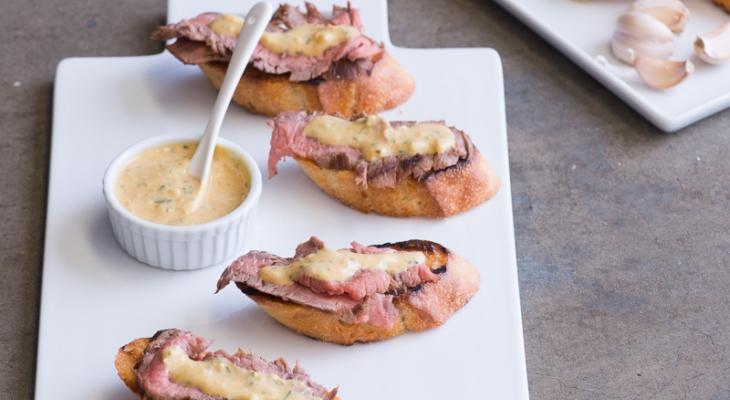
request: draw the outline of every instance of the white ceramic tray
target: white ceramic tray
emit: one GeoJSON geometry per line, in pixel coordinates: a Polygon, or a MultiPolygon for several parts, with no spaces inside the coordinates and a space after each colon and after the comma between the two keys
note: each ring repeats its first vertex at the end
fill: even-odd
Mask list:
{"type": "MultiPolygon", "coordinates": [[[[711,66],[693,57],[696,68],[694,74],[681,84],[667,91],[658,91],[645,87],[633,74],[630,67],[624,66],[612,55],[609,43],[618,16],[626,10],[631,2],[625,1],[528,0],[496,0],[531,28],[660,129],[669,132],[678,130],[730,106],[730,63],[722,66],[711,66]],[[629,73],[629,77],[619,77],[596,61],[598,54],[603,56],[612,64],[618,66],[621,76],[629,73]]],[[[684,0],[691,13],[685,32],[679,38],[673,59],[682,60],[692,57],[694,40],[697,34],[712,31],[723,23],[730,21],[730,16],[707,0],[684,0]]]]}
{"type": "MultiPolygon", "coordinates": [[[[408,104],[386,114],[391,118],[424,119],[442,118],[470,133],[475,143],[494,165],[503,184],[497,197],[479,208],[444,221],[389,218],[358,213],[327,197],[290,161],[282,165],[279,176],[264,183],[252,247],[289,256],[297,243],[314,234],[336,247],[347,246],[352,239],[366,244],[420,238],[441,242],[473,261],[481,271],[482,285],[474,299],[441,328],[380,343],[343,347],[300,337],[277,324],[232,286],[214,296],[215,283],[224,266],[190,272],[171,272],[143,266],[126,255],[114,240],[102,197],[101,180],[107,164],[124,148],[153,134],[202,132],[216,93],[196,68],[182,65],[169,54],[141,57],[67,59],[59,65],[55,86],[54,115],[36,383],[36,399],[134,399],[115,374],[112,361],[119,346],[134,338],[147,336],[162,328],[179,327],[216,340],[214,346],[233,351],[239,345],[271,359],[281,356],[301,362],[316,380],[329,387],[339,385],[342,399],[528,399],[513,232],[501,64],[497,53],[488,49],[390,49],[415,76],[418,88],[408,104]],[[443,73],[456,63],[463,72],[443,80],[443,73]]],[[[270,135],[264,119],[232,106],[221,134],[249,150],[264,171],[270,135]]],[[[388,44],[386,1],[357,1],[369,33],[388,44]]],[[[200,12],[204,7],[194,0],[172,0],[168,19],[174,20],[200,12]]],[[[208,2],[204,8],[244,12],[254,1],[208,2]]]]}

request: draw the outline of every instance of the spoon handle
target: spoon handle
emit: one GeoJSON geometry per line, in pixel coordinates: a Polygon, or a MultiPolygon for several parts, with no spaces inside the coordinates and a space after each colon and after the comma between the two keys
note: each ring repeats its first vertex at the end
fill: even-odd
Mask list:
{"type": "Polygon", "coordinates": [[[188,167],[188,174],[197,177],[201,180],[201,192],[205,189],[217,139],[224,117],[239,81],[253,52],[272,16],[272,6],[266,2],[259,2],[252,7],[245,18],[245,22],[239,36],[237,44],[234,50],[216,100],[209,120],[204,133],[188,167]]]}

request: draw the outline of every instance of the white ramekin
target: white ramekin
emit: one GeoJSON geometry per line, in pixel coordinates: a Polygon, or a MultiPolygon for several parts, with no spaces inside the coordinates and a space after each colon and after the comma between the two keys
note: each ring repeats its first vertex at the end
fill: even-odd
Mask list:
{"type": "Polygon", "coordinates": [[[206,223],[187,226],[171,226],[150,222],[134,215],[125,208],[116,197],[114,191],[114,182],[119,172],[132,160],[144,150],[164,144],[191,141],[197,141],[200,137],[180,136],[171,135],[154,137],[135,144],[116,157],[108,167],[103,180],[103,190],[114,234],[122,248],[131,256],[148,265],[165,269],[178,270],[190,270],[213,266],[221,263],[241,254],[247,244],[254,222],[256,210],[261,192],[262,180],[260,170],[252,157],[236,144],[222,138],[218,138],[218,144],[242,160],[250,172],[251,180],[251,187],[248,195],[241,205],[230,213],[220,218],[206,223]]]}

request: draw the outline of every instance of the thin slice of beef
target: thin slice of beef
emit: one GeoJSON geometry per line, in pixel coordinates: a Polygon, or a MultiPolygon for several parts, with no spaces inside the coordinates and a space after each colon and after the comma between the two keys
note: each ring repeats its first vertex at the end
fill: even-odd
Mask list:
{"type": "MultiPolygon", "coordinates": [[[[356,182],[366,188],[370,185],[379,188],[394,188],[400,180],[410,177],[420,181],[434,173],[451,167],[469,158],[476,150],[468,137],[463,131],[450,127],[455,137],[455,146],[447,151],[434,154],[420,154],[413,156],[391,156],[369,161],[364,158],[359,149],[346,146],[334,146],[323,144],[304,134],[304,129],[310,121],[321,114],[308,114],[304,112],[283,112],[267,122],[272,129],[268,162],[268,173],[270,178],[277,174],[277,163],[286,156],[312,160],[322,168],[353,171],[356,176],[356,182]]],[[[416,121],[392,121],[391,126],[395,127],[416,125],[416,121]]],[[[432,123],[444,124],[444,121],[428,121],[432,123]]]]}
{"type": "Polygon", "coordinates": [[[175,38],[184,38],[196,43],[203,43],[208,48],[218,57],[222,57],[226,60],[230,59],[233,50],[237,42],[237,37],[233,36],[216,34],[209,26],[215,20],[223,16],[223,13],[213,12],[205,12],[193,18],[183,20],[179,22],[158,27],[152,34],[152,39],[167,40],[175,38]]]}
{"type": "Polygon", "coordinates": [[[328,296],[313,292],[308,288],[299,284],[279,285],[266,282],[259,277],[260,268],[271,265],[287,265],[290,261],[265,252],[251,251],[233,262],[222,274],[217,284],[217,292],[221,290],[231,282],[239,283],[265,294],[271,295],[285,300],[307,305],[326,311],[338,313],[352,309],[358,302],[346,296],[328,296]]]}
{"type": "MultiPolygon", "coordinates": [[[[271,29],[288,30],[306,24],[323,24],[334,23],[321,14],[317,7],[311,3],[305,1],[305,12],[303,12],[297,7],[290,4],[281,4],[272,17],[271,23],[269,27],[271,29]]],[[[333,17],[337,17],[342,13],[348,13],[347,9],[343,10],[339,7],[333,7],[333,17]]],[[[360,30],[362,28],[355,26],[360,30]]]]}
{"type": "Polygon", "coordinates": [[[282,26],[289,29],[306,24],[322,24],[345,25],[350,25],[361,31],[364,29],[357,9],[352,8],[349,1],[346,7],[334,5],[332,11],[332,18],[329,19],[322,14],[315,5],[309,2],[305,2],[305,7],[306,11],[302,12],[298,7],[287,4],[281,4],[272,17],[272,23],[269,28],[282,26]]]}
{"type": "Polygon", "coordinates": [[[305,274],[297,278],[297,283],[308,288],[313,292],[320,293],[331,296],[346,295],[355,300],[361,300],[369,295],[388,292],[391,286],[392,278],[388,272],[377,270],[361,270],[353,276],[345,281],[330,281],[318,279],[305,274]]]}
{"type": "Polygon", "coordinates": [[[320,385],[312,381],[308,374],[297,364],[290,369],[283,358],[270,362],[254,354],[238,350],[235,354],[231,355],[222,350],[211,352],[206,351],[210,341],[178,329],[169,329],[156,332],[146,349],[136,372],[139,389],[144,399],[161,400],[176,400],[180,399],[201,400],[219,400],[218,398],[204,393],[196,388],[177,384],[171,380],[164,364],[163,355],[165,349],[172,346],[178,347],[187,353],[192,360],[201,361],[216,358],[226,359],[238,367],[264,374],[273,374],[285,379],[295,379],[302,382],[311,390],[312,394],[325,400],[331,400],[336,397],[337,389],[328,391],[320,385]]]}
{"type": "Polygon", "coordinates": [[[221,290],[231,282],[235,282],[242,290],[254,290],[259,293],[270,295],[285,301],[289,301],[336,314],[341,320],[352,323],[370,323],[377,326],[390,326],[395,319],[397,314],[392,304],[392,297],[376,296],[370,301],[389,303],[367,308],[362,307],[363,300],[357,300],[345,295],[329,295],[316,292],[307,287],[297,283],[289,285],[279,285],[266,282],[259,277],[259,271],[262,267],[270,265],[286,265],[293,259],[286,259],[264,252],[252,251],[233,262],[223,273],[219,279],[217,286],[217,291],[221,290]],[[385,309],[393,311],[388,314],[376,313],[370,314],[372,309],[377,310],[385,309]]]}
{"type": "Polygon", "coordinates": [[[295,254],[293,259],[303,258],[324,248],[324,242],[319,239],[315,237],[310,237],[310,239],[300,244],[296,247],[295,254]]]}
{"type": "MultiPolygon", "coordinates": [[[[269,74],[288,74],[291,81],[305,81],[320,77],[327,79],[353,79],[357,76],[370,73],[375,63],[383,55],[383,46],[364,35],[360,35],[328,49],[321,56],[290,55],[274,53],[259,43],[256,47],[251,58],[251,64],[256,68],[269,74]]],[[[157,39],[166,40],[177,38],[176,42],[168,46],[168,50],[185,64],[197,64],[219,61],[228,61],[237,42],[237,36],[221,35],[209,28],[209,24],[223,15],[215,12],[208,12],[180,22],[159,27],[151,36],[157,39]]],[[[350,25],[362,32],[362,26],[358,11],[350,6],[344,7],[333,6],[332,19],[325,18],[312,3],[305,3],[306,12],[302,12],[296,7],[286,4],[280,5],[267,28],[268,32],[281,32],[303,24],[350,25]]]]}
{"type": "Polygon", "coordinates": [[[180,38],[173,43],[167,46],[168,51],[184,63],[195,65],[207,62],[219,62],[228,61],[229,57],[223,54],[217,53],[208,46],[201,46],[200,42],[196,42],[186,38],[180,38]]]}
{"type": "MultiPolygon", "coordinates": [[[[437,281],[440,277],[425,264],[415,265],[395,276],[383,271],[375,271],[365,270],[357,272],[354,276],[344,281],[325,281],[303,274],[297,278],[295,283],[287,285],[278,285],[263,281],[259,276],[260,268],[271,265],[285,265],[315,252],[324,247],[324,243],[317,238],[313,237],[298,246],[294,257],[286,259],[265,252],[253,251],[239,258],[226,269],[218,281],[218,291],[234,281],[244,292],[253,291],[336,314],[341,320],[351,323],[369,323],[375,326],[389,327],[396,320],[398,314],[393,302],[393,296],[412,288],[416,288],[425,283],[437,281]]],[[[364,254],[377,254],[396,250],[365,246],[353,241],[351,251],[364,254]]]]}

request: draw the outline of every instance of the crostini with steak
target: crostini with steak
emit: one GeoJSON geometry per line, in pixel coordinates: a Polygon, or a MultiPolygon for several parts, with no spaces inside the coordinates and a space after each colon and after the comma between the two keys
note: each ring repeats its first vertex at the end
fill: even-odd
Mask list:
{"type": "Polygon", "coordinates": [[[285,112],[268,121],[272,131],[268,168],[269,179],[277,174],[277,165],[284,157],[292,157],[297,161],[309,178],[326,193],[343,203],[362,212],[393,216],[443,218],[468,210],[492,198],[498,191],[500,184],[495,171],[474,145],[467,134],[440,121],[423,122],[403,121],[389,122],[380,116],[370,115],[350,120],[333,115],[298,112],[285,112]]]}
{"type": "MultiPolygon", "coordinates": [[[[253,112],[272,116],[284,111],[301,110],[311,112],[320,111],[350,116],[377,112],[392,108],[406,101],[414,91],[415,85],[413,78],[390,54],[383,45],[363,34],[363,27],[359,12],[348,3],[346,7],[333,6],[331,16],[325,16],[312,3],[305,3],[306,12],[288,4],[282,4],[275,13],[253,54],[250,63],[238,85],[233,100],[253,112]]],[[[164,40],[177,39],[167,46],[168,51],[184,63],[197,65],[216,88],[220,87],[244,20],[237,15],[207,12],[193,18],[159,27],[153,34],[153,38],[164,40]]]]}
{"type": "Polygon", "coordinates": [[[353,242],[350,248],[336,250],[326,247],[321,240],[313,237],[297,246],[294,257],[286,258],[263,251],[251,251],[233,262],[222,274],[217,285],[218,292],[232,283],[276,320],[293,331],[319,340],[346,345],[383,340],[411,331],[421,331],[442,325],[471,299],[479,288],[480,280],[477,269],[463,258],[440,244],[423,240],[414,240],[370,246],[353,242]]]}
{"type": "Polygon", "coordinates": [[[223,350],[209,351],[210,341],[186,331],[175,329],[160,330],[151,337],[137,339],[119,348],[115,360],[115,367],[120,378],[139,398],[147,400],[210,400],[233,399],[288,400],[337,400],[337,389],[329,390],[311,380],[308,374],[297,364],[291,369],[283,358],[270,362],[254,354],[240,349],[231,356],[223,350]]]}

